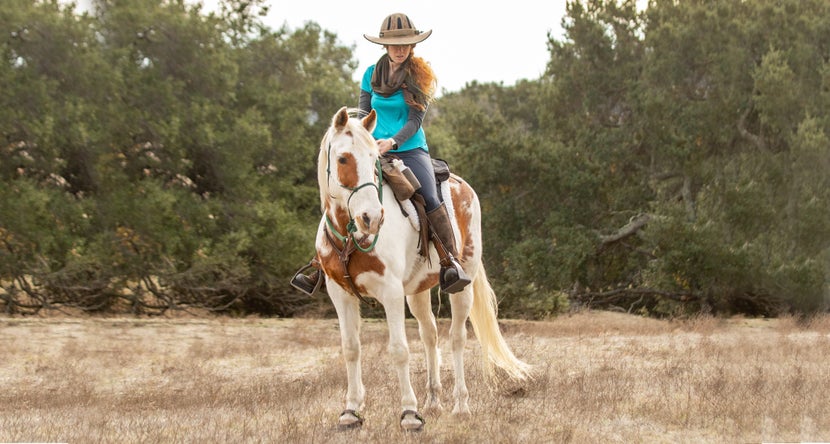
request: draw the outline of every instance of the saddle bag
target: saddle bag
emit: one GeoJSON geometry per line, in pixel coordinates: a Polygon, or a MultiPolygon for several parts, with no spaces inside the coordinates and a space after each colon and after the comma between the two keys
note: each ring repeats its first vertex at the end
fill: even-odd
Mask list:
{"type": "Polygon", "coordinates": [[[382,172],[385,180],[390,186],[395,196],[398,201],[408,201],[414,194],[416,189],[421,187],[413,173],[403,163],[399,158],[387,155],[380,158],[382,172]]]}

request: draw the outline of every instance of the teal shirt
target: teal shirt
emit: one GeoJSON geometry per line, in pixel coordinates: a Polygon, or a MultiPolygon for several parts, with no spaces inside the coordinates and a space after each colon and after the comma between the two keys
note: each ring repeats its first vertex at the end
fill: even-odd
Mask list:
{"type": "MultiPolygon", "coordinates": [[[[407,122],[409,114],[409,106],[405,103],[402,90],[397,91],[387,98],[372,91],[371,80],[376,65],[372,65],[367,69],[362,78],[361,89],[371,94],[371,107],[376,111],[378,118],[376,128],[372,134],[375,139],[385,139],[392,138],[407,122]]],[[[413,136],[398,146],[397,151],[406,151],[421,148],[428,152],[426,137],[423,128],[419,128],[413,136]]]]}

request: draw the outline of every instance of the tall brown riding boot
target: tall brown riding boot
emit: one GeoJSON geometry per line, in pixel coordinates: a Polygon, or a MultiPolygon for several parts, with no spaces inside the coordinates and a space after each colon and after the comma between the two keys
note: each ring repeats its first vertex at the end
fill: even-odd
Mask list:
{"type": "Polygon", "coordinates": [[[455,293],[461,291],[471,280],[455,258],[457,254],[454,235],[448,212],[444,203],[443,204],[426,214],[430,224],[430,228],[432,232],[432,239],[440,258],[441,270],[439,276],[441,290],[447,293],[455,293]]]}

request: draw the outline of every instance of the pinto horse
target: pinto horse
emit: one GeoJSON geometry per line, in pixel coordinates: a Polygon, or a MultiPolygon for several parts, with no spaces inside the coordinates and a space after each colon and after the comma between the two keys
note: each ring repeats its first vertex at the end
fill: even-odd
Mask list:
{"type": "MultiPolygon", "coordinates": [[[[425,421],[418,411],[417,400],[410,381],[409,350],[405,330],[405,302],[418,323],[420,336],[426,349],[427,388],[424,410],[441,411],[441,387],[436,321],[431,309],[430,289],[439,284],[439,259],[433,246],[429,248],[429,259],[419,255],[419,232],[403,213],[390,188],[382,182],[378,147],[371,134],[377,121],[374,109],[363,119],[351,117],[349,108],[343,107],[333,116],[331,125],[322,139],[318,159],[318,180],[323,216],[319,225],[316,240],[317,259],[326,277],[327,291],[338,315],[342,349],[348,380],[345,409],[339,417],[339,428],[358,428],[364,421],[359,412],[364,407],[365,391],[361,372],[360,303],[365,298],[373,298],[383,306],[387,320],[389,337],[388,352],[398,376],[401,400],[401,427],[406,431],[422,429],[425,421]]],[[[460,177],[453,175],[449,181],[451,199],[445,201],[449,207],[462,266],[473,281],[462,291],[450,295],[452,318],[450,332],[455,380],[453,414],[469,415],[468,392],[465,379],[463,355],[467,338],[466,322],[469,318],[480,343],[487,372],[492,375],[493,364],[511,378],[520,382],[529,378],[531,367],[516,357],[505,342],[497,322],[497,304],[483,267],[479,200],[473,189],[460,177]]]]}

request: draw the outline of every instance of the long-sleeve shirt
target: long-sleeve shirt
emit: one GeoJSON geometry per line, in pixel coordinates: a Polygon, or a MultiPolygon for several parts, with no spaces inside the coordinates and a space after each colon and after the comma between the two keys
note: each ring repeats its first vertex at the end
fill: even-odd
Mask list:
{"type": "Polygon", "coordinates": [[[367,69],[362,78],[359,105],[360,115],[363,116],[369,113],[374,108],[379,118],[372,136],[376,139],[394,139],[398,147],[396,151],[405,151],[420,148],[428,152],[428,147],[424,131],[421,126],[425,113],[409,106],[404,100],[403,90],[400,89],[388,97],[383,96],[374,92],[371,85],[371,80],[376,65],[372,65],[367,69]]]}

